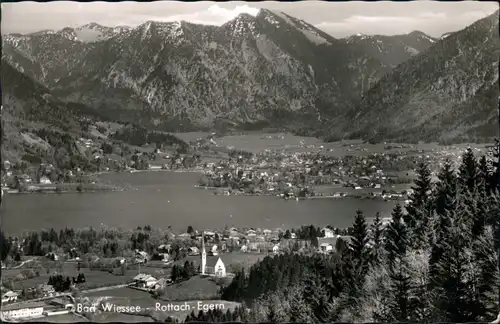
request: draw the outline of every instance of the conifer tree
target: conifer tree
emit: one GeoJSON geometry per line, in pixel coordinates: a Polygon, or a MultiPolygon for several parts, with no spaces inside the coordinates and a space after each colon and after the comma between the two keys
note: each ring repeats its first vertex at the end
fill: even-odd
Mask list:
{"type": "Polygon", "coordinates": [[[352,252],[354,264],[354,267],[357,271],[356,278],[357,276],[357,284],[362,287],[364,278],[368,270],[369,262],[369,251],[367,245],[369,240],[366,221],[364,215],[362,211],[358,210],[356,213],[356,215],[353,226],[352,241],[351,240],[350,245],[352,252]]]}
{"type": "Polygon", "coordinates": [[[382,246],[383,225],[381,219],[380,214],[378,211],[371,226],[371,233],[370,237],[372,242],[371,259],[372,264],[376,265],[380,263],[380,257],[382,246]]]}
{"type": "Polygon", "coordinates": [[[419,248],[426,242],[428,226],[432,212],[432,207],[431,194],[432,190],[431,175],[431,171],[426,163],[420,163],[417,170],[417,178],[415,181],[415,186],[411,187],[414,191],[410,198],[410,202],[406,207],[407,214],[403,218],[408,229],[410,246],[413,248],[419,248]]]}
{"type": "Polygon", "coordinates": [[[330,305],[330,299],[325,290],[320,278],[317,276],[310,276],[304,280],[304,286],[305,286],[303,294],[305,303],[309,305],[312,312],[313,318],[318,322],[324,323],[334,321],[336,320],[335,316],[335,312],[334,308],[330,305]]]}
{"type": "Polygon", "coordinates": [[[410,297],[411,285],[407,262],[407,253],[409,248],[408,241],[408,234],[406,226],[403,220],[403,214],[401,205],[397,204],[392,213],[392,219],[385,231],[385,249],[387,254],[389,275],[391,281],[390,285],[391,287],[388,300],[388,320],[393,321],[405,321],[410,320],[411,316],[410,297]]]}
{"type": "Polygon", "coordinates": [[[436,193],[436,213],[439,215],[445,215],[447,211],[454,210],[454,203],[456,198],[457,190],[457,177],[452,167],[451,162],[448,158],[444,164],[438,175],[438,182],[435,189],[436,193]]]}
{"type": "Polygon", "coordinates": [[[477,297],[475,308],[477,320],[482,321],[487,321],[498,314],[497,300],[499,295],[500,283],[500,277],[498,265],[498,257],[493,235],[494,235],[492,228],[488,227],[474,243],[473,247],[474,259],[474,267],[477,271],[476,278],[476,283],[474,286],[476,290],[475,295],[477,297]]]}
{"type": "Polygon", "coordinates": [[[408,234],[406,225],[403,220],[403,213],[401,205],[397,204],[393,210],[392,215],[391,213],[392,219],[388,225],[384,232],[384,245],[387,256],[388,265],[390,269],[393,267],[395,262],[397,258],[406,255],[408,248],[409,243],[408,240],[408,234]]]}
{"type": "Polygon", "coordinates": [[[494,183],[493,175],[491,174],[490,165],[487,160],[486,155],[483,155],[479,160],[478,170],[481,181],[485,186],[487,192],[489,193],[492,191],[494,183]]]}
{"type": "Polygon", "coordinates": [[[472,217],[470,208],[464,199],[462,199],[463,193],[459,193],[459,197],[454,211],[454,215],[451,219],[451,224],[447,238],[441,241],[443,245],[443,252],[437,264],[437,270],[434,279],[434,292],[436,296],[435,305],[440,316],[446,321],[455,322],[474,321],[476,318],[474,309],[475,307],[475,301],[470,274],[470,267],[471,263],[470,254],[470,249],[472,241],[470,232],[472,217]]]}
{"type": "Polygon", "coordinates": [[[461,187],[465,191],[474,192],[476,188],[477,182],[478,184],[479,174],[478,165],[476,159],[472,150],[468,148],[462,157],[462,161],[459,170],[459,178],[461,187]]]}
{"type": "Polygon", "coordinates": [[[433,241],[431,247],[431,252],[429,261],[430,283],[431,288],[439,279],[439,275],[436,267],[440,260],[446,246],[450,227],[452,222],[451,218],[456,208],[457,194],[457,178],[455,173],[452,169],[451,162],[447,160],[437,176],[439,180],[435,189],[435,201],[436,209],[433,233],[433,241]]]}
{"type": "Polygon", "coordinates": [[[489,203],[491,194],[489,190],[488,185],[483,177],[479,177],[477,181],[476,187],[473,195],[468,197],[475,200],[471,204],[473,207],[474,217],[471,231],[474,237],[478,237],[483,234],[483,233],[487,224],[490,213],[490,208],[489,203]]]}
{"type": "Polygon", "coordinates": [[[391,281],[391,297],[388,304],[389,318],[393,321],[397,321],[401,322],[410,320],[412,316],[412,311],[410,297],[410,292],[412,288],[410,283],[411,279],[409,275],[406,263],[404,259],[398,259],[395,263],[395,265],[390,275],[391,281]]]}
{"type": "MultiPolygon", "coordinates": [[[[493,175],[494,179],[493,184],[497,185],[496,186],[497,191],[500,192],[500,138],[495,139],[494,159],[494,163],[493,161],[494,169],[493,175]]],[[[499,119],[500,117],[500,112],[499,114],[499,119]]]]}

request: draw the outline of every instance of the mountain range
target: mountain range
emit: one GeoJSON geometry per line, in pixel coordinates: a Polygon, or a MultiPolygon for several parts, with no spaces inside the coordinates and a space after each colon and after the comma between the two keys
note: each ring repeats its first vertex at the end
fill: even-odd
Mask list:
{"type": "Polygon", "coordinates": [[[385,76],[363,95],[345,115],[336,119],[334,124],[341,130],[337,136],[343,136],[347,133],[354,138],[370,138],[376,141],[385,140],[407,141],[416,140],[430,141],[435,140],[460,142],[489,140],[498,135],[498,107],[500,95],[499,86],[499,64],[500,50],[499,27],[499,11],[480,20],[460,31],[453,33],[438,41],[425,52],[410,59],[399,65],[390,73],[385,76]]]}
{"type": "Polygon", "coordinates": [[[269,127],[337,139],[357,137],[373,140],[453,140],[486,139],[498,134],[493,122],[498,96],[498,12],[460,31],[434,38],[417,31],[405,35],[387,36],[356,35],[343,39],[337,39],[307,23],[283,13],[262,9],[255,17],[243,14],[221,26],[198,25],[186,22],[147,22],[136,27],[106,27],[93,23],[77,28],[65,28],[59,31],[43,31],[25,35],[13,34],[2,36],[2,77],[6,82],[3,65],[8,64],[51,93],[58,101],[77,103],[112,120],[136,123],[148,128],[166,131],[262,129],[269,127]]]}

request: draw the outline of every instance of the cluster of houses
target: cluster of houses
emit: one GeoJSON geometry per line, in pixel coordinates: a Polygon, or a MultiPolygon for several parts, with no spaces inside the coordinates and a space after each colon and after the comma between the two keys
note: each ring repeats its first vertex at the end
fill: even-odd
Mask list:
{"type": "Polygon", "coordinates": [[[42,317],[43,316],[48,316],[64,314],[74,310],[74,299],[68,294],[57,294],[52,285],[43,284],[36,287],[28,289],[28,293],[36,289],[40,298],[45,299],[42,301],[33,302],[27,301],[21,301],[20,292],[10,290],[8,291],[2,291],[2,305],[1,309],[2,315],[2,319],[7,320],[18,320],[42,317]]]}
{"type": "Polygon", "coordinates": [[[75,307],[74,298],[67,294],[61,296],[48,299],[47,300],[31,302],[14,302],[6,304],[2,303],[2,307],[1,311],[2,315],[2,320],[7,321],[18,321],[41,318],[43,317],[67,314],[74,311],[75,307]]]}

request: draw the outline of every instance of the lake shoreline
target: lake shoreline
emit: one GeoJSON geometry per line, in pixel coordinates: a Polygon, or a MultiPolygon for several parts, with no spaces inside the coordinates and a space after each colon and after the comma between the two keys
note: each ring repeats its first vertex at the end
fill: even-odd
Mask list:
{"type": "Polygon", "coordinates": [[[247,227],[264,227],[268,228],[289,227],[299,227],[306,224],[331,225],[337,227],[350,226],[358,208],[366,212],[368,218],[377,212],[388,214],[392,211],[394,202],[368,199],[302,199],[298,202],[293,199],[285,199],[275,196],[256,196],[250,197],[214,195],[212,190],[202,190],[194,187],[198,177],[197,173],[179,172],[140,172],[136,174],[119,173],[103,176],[102,181],[133,189],[120,192],[101,191],[91,194],[80,195],[67,193],[61,196],[50,194],[27,195],[13,194],[2,201],[2,228],[9,233],[18,233],[37,228],[91,227],[98,228],[103,223],[113,227],[136,227],[138,223],[159,228],[171,227],[175,231],[183,231],[190,225],[199,228],[247,227]]]}

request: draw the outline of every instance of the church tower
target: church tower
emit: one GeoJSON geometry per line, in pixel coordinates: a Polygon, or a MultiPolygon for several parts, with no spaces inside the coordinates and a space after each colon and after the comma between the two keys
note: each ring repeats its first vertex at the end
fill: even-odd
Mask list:
{"type": "Polygon", "coordinates": [[[205,245],[204,232],[202,232],[202,244],[201,261],[201,274],[204,275],[206,274],[206,256],[205,245]]]}

